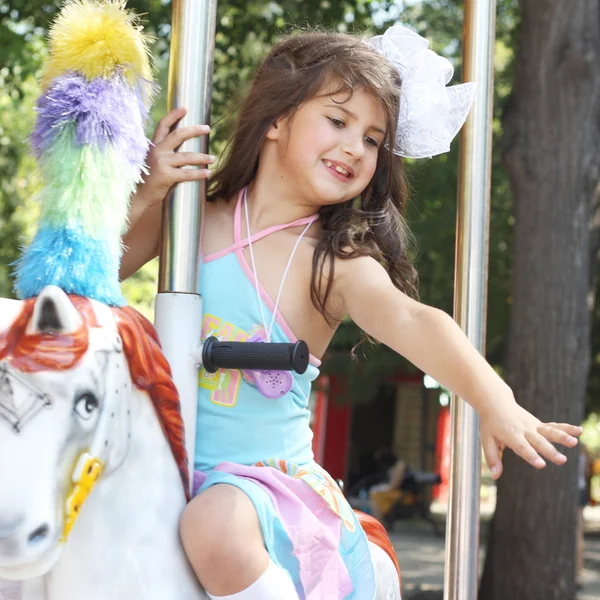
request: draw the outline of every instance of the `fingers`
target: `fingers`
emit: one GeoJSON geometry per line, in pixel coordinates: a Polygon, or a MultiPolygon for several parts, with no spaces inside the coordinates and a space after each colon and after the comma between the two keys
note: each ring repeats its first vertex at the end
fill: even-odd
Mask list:
{"type": "Polygon", "coordinates": [[[210,127],[206,125],[199,125],[180,127],[175,127],[187,113],[186,108],[180,107],[169,112],[158,124],[153,137],[153,146],[148,154],[147,161],[150,174],[146,181],[152,188],[165,192],[177,183],[207,179],[211,176],[211,171],[206,167],[216,161],[214,156],[198,152],[177,152],[178,148],[187,141],[210,132],[210,127]]]}
{"type": "Polygon", "coordinates": [[[178,107],[169,112],[158,122],[152,141],[155,146],[159,144],[168,136],[172,129],[187,113],[187,109],[183,107],[178,107]]]}
{"type": "Polygon", "coordinates": [[[186,152],[173,153],[170,165],[173,167],[181,167],[183,166],[194,165],[198,166],[211,164],[215,162],[215,157],[207,154],[186,152]]]}
{"type": "Polygon", "coordinates": [[[501,449],[493,436],[488,434],[487,435],[482,433],[481,442],[484,453],[485,459],[490,470],[494,480],[498,479],[502,474],[503,468],[501,457],[501,449]]]}
{"type": "Polygon", "coordinates": [[[165,150],[169,151],[173,151],[180,147],[185,142],[189,140],[203,135],[207,135],[210,131],[210,127],[207,125],[195,125],[191,126],[179,127],[174,130],[163,140],[162,144],[165,150]]]}
{"type": "Polygon", "coordinates": [[[177,182],[193,181],[207,179],[212,175],[211,171],[207,169],[178,169],[179,177],[178,175],[177,182]]]}
{"type": "Polygon", "coordinates": [[[192,168],[186,168],[184,167],[204,166],[212,163],[216,160],[214,156],[200,153],[183,152],[179,153],[175,152],[170,155],[170,172],[174,183],[201,180],[210,178],[212,172],[207,168],[202,169],[192,168]]]}
{"type": "Polygon", "coordinates": [[[546,423],[538,426],[538,432],[551,442],[560,444],[572,448],[576,446],[578,442],[577,437],[582,433],[582,428],[567,424],[546,423]]]}
{"type": "Polygon", "coordinates": [[[539,455],[526,438],[525,436],[516,441],[507,445],[513,450],[513,452],[524,460],[536,468],[541,469],[547,466],[545,462],[539,455]]]}
{"type": "Polygon", "coordinates": [[[164,144],[165,149],[172,151],[179,147],[186,141],[202,135],[207,135],[210,131],[209,125],[193,125],[181,127],[175,127],[187,113],[186,107],[179,107],[172,110],[159,121],[152,139],[152,143],[156,146],[160,144],[164,144]]]}
{"type": "Polygon", "coordinates": [[[573,438],[577,438],[584,432],[582,427],[564,423],[559,423],[551,422],[549,423],[545,423],[545,425],[563,431],[569,435],[575,437],[573,438]]]}
{"type": "Polygon", "coordinates": [[[537,431],[529,431],[524,433],[524,438],[514,444],[510,444],[513,451],[536,468],[543,468],[546,464],[542,457],[543,457],[557,465],[561,465],[567,462],[567,457],[555,448],[553,444],[557,443],[569,447],[574,447],[577,443],[577,438],[572,434],[579,435],[581,428],[567,424],[546,423],[537,426],[537,431]]]}
{"type": "Polygon", "coordinates": [[[558,465],[564,464],[567,460],[566,456],[560,452],[540,433],[528,433],[526,436],[532,447],[540,454],[552,462],[558,465]]]}
{"type": "Polygon", "coordinates": [[[510,402],[500,407],[497,414],[492,411],[483,411],[481,418],[482,443],[486,458],[491,469],[500,463],[499,443],[503,443],[524,460],[539,469],[546,467],[545,459],[561,466],[568,458],[553,445],[560,444],[571,449],[577,445],[577,438],[582,434],[582,428],[565,423],[544,423],[514,402],[510,402]]]}

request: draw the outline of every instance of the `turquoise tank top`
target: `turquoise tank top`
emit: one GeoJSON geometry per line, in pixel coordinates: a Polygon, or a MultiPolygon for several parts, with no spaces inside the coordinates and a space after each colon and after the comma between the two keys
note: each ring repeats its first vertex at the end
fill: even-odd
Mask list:
{"type": "MultiPolygon", "coordinates": [[[[309,404],[311,384],[318,376],[319,361],[312,356],[307,371],[302,375],[294,373],[292,387],[288,393],[276,399],[270,399],[263,396],[244,373],[238,370],[221,369],[212,375],[201,369],[199,379],[195,461],[195,470],[208,471],[224,461],[248,466],[269,459],[279,459],[302,465],[313,459],[309,404]]],[[[254,335],[264,333],[263,321],[255,286],[253,270],[246,260],[243,250],[248,244],[248,239],[241,240],[242,207],[245,189],[238,196],[234,219],[234,245],[210,256],[201,256],[199,279],[199,290],[204,303],[203,339],[212,335],[227,341],[246,341],[254,335]]],[[[277,310],[270,338],[272,342],[294,342],[298,340],[277,310]]],[[[252,236],[252,243],[276,231],[286,228],[307,225],[316,219],[316,215],[284,225],[272,227],[252,236]]],[[[270,325],[275,306],[259,282],[259,296],[267,329],[270,325]]]]}

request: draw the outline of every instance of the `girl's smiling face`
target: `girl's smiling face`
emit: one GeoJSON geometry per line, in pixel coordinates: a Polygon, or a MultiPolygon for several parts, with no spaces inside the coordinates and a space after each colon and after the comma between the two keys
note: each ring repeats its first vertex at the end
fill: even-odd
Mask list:
{"type": "Polygon", "coordinates": [[[351,93],[330,82],[320,93],[303,103],[291,117],[280,119],[268,132],[266,138],[276,143],[277,175],[295,183],[302,196],[310,198],[310,203],[319,206],[347,201],[359,195],[367,186],[375,173],[379,151],[384,142],[387,123],[382,106],[361,87],[354,88],[351,93]]]}

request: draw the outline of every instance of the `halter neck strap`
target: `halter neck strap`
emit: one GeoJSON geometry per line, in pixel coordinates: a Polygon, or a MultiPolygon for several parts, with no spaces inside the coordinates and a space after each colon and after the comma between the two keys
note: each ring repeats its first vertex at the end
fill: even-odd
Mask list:
{"type": "MultiPolygon", "coordinates": [[[[243,200],[248,238],[248,243],[251,259],[257,303],[260,311],[262,322],[267,338],[267,342],[270,342],[273,327],[277,317],[279,304],[285,281],[287,276],[293,259],[300,242],[312,224],[319,216],[316,214],[309,218],[302,232],[298,237],[291,252],[282,277],[274,306],[269,327],[267,328],[266,320],[261,301],[260,294],[260,289],[252,243],[252,237],[250,233],[250,225],[247,201],[246,187],[242,196],[243,200]]],[[[301,220],[306,221],[306,218],[301,220]]],[[[298,223],[299,220],[293,223],[298,223]]]]}
{"type": "Polygon", "coordinates": [[[246,187],[239,192],[234,215],[234,243],[230,246],[209,255],[203,257],[204,262],[208,262],[216,260],[233,252],[244,248],[250,244],[258,241],[273,233],[289,228],[308,225],[318,219],[318,213],[314,213],[313,215],[301,218],[286,224],[272,226],[252,235],[250,239],[246,238],[242,239],[242,202],[246,187]]]}
{"type": "MultiPolygon", "coordinates": [[[[318,217],[318,212],[312,215],[284,224],[272,226],[252,235],[250,241],[253,243],[273,233],[286,229],[306,225],[315,221],[318,217]]],[[[242,202],[247,188],[243,188],[239,193],[234,216],[234,244],[232,249],[242,248],[248,245],[249,239],[241,239],[242,223],[242,202]]]]}

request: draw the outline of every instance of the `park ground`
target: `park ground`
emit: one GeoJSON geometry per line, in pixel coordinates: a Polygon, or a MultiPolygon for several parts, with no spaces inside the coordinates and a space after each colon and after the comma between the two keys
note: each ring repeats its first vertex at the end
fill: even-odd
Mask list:
{"type": "MultiPolygon", "coordinates": [[[[403,600],[442,600],[443,594],[445,543],[443,536],[435,536],[432,525],[422,521],[397,521],[391,536],[401,567],[403,583],[403,600]]],[[[583,586],[578,595],[576,600],[600,600],[600,506],[588,507],[583,511],[586,524],[585,549],[585,564],[581,579],[583,586]]],[[[445,507],[432,506],[433,517],[440,523],[444,523],[446,516],[445,507]]],[[[491,516],[482,505],[482,530],[491,516]]],[[[480,570],[482,569],[485,556],[485,546],[483,541],[480,550],[480,570]]]]}

